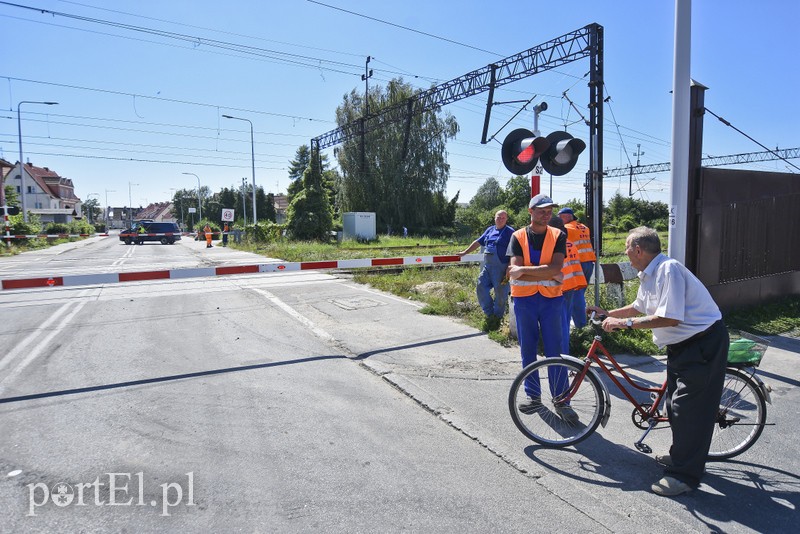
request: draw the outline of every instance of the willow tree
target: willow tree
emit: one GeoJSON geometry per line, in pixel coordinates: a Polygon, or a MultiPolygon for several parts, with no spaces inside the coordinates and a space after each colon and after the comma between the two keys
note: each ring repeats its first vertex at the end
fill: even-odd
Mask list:
{"type": "MultiPolygon", "coordinates": [[[[458,133],[459,127],[453,115],[434,109],[412,115],[408,121],[381,124],[365,135],[346,142],[336,151],[341,173],[338,185],[339,204],[342,211],[375,211],[379,227],[388,226],[397,229],[404,226],[417,231],[435,226],[452,224],[452,216],[446,221],[452,210],[443,209],[441,199],[444,195],[449,175],[447,160],[446,142],[458,133]]],[[[371,88],[368,96],[370,115],[384,108],[405,102],[414,94],[414,88],[400,80],[393,80],[384,88],[379,86],[371,88]]],[[[364,114],[364,95],[355,91],[344,96],[344,102],[337,108],[336,119],[340,126],[359,120],[364,114]]]]}

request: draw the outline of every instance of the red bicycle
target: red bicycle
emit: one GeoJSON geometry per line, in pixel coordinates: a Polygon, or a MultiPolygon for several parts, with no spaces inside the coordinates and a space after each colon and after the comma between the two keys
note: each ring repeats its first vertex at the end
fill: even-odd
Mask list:
{"type": "MultiPolygon", "coordinates": [[[[564,447],[578,443],[590,436],[601,424],[605,427],[610,416],[611,396],[605,383],[601,380],[596,368],[606,375],[634,407],[631,416],[633,424],[645,431],[634,445],[638,450],[649,454],[653,450],[643,442],[651,430],[660,424],[669,424],[665,411],[666,380],[658,387],[651,387],[634,381],[602,344],[600,335],[596,335],[586,356],[581,359],[565,355],[558,357],[540,359],[524,368],[514,381],[509,394],[509,407],[512,419],[519,430],[533,441],[548,447],[564,447]],[[564,406],[572,407],[570,417],[564,417],[564,406]],[[647,397],[644,403],[633,396],[638,392],[643,392],[637,397],[647,397]]],[[[734,457],[749,449],[759,438],[766,424],[767,403],[771,404],[770,389],[756,374],[756,369],[768,345],[766,341],[750,334],[731,333],[732,340],[719,412],[709,454],[710,459],[725,459],[734,457]]],[[[597,326],[603,321],[592,314],[591,322],[597,326]]]]}

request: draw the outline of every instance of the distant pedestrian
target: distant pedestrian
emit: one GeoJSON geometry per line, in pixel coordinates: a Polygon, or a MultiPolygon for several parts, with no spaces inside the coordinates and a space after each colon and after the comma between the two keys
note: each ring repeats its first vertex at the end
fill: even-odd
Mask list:
{"type": "Polygon", "coordinates": [[[406,227],[404,225],[403,230],[403,237],[406,238],[407,238],[408,234],[408,231],[406,227]]]}
{"type": "Polygon", "coordinates": [[[222,245],[223,247],[227,247],[228,242],[229,226],[227,222],[225,222],[223,227],[222,240],[222,245]]]}
{"type": "Polygon", "coordinates": [[[204,228],[203,230],[204,232],[207,245],[207,248],[212,248],[212,236],[213,238],[212,230],[209,224],[207,223],[204,228]]]}
{"type": "Polygon", "coordinates": [[[487,228],[481,236],[474,241],[464,250],[456,254],[462,257],[480,246],[484,247],[484,259],[478,279],[476,289],[478,301],[486,317],[484,326],[486,330],[497,329],[504,314],[510,289],[506,274],[509,263],[509,258],[507,254],[508,245],[515,229],[507,225],[508,215],[506,211],[501,210],[496,212],[494,220],[495,224],[487,228]],[[493,289],[494,300],[490,293],[493,289]]]}
{"type": "Polygon", "coordinates": [[[143,245],[143,237],[146,232],[145,227],[141,225],[138,227],[137,236],[137,244],[139,245],[143,245]]]}

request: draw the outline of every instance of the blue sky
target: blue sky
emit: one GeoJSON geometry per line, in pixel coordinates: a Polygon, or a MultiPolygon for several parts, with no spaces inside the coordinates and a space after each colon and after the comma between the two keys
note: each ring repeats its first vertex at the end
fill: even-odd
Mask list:
{"type": "MultiPolygon", "coordinates": [[[[0,155],[13,162],[18,161],[17,104],[24,100],[58,101],[58,106],[22,104],[23,158],[72,179],[81,199],[97,192],[101,204],[122,205],[148,203],[170,199],[174,189],[196,187],[195,173],[213,191],[251,181],[250,132],[248,123],[221,118],[224,113],[252,120],[255,132],[256,181],[268,192],[286,192],[287,168],[299,145],[336,127],[334,114],[345,93],[365,90],[361,77],[366,57],[371,55],[372,84],[382,84],[398,75],[422,89],[451,79],[594,22],[604,26],[606,92],[604,166],[609,169],[640,160],[643,165],[670,161],[674,14],[674,1],[573,1],[566,4],[460,0],[386,2],[378,0],[319,0],[338,9],[305,0],[231,0],[223,3],[204,0],[114,1],[19,0],[18,4],[116,24],[102,24],[0,4],[3,41],[0,68],[0,155]],[[210,46],[210,40],[258,48],[258,56],[210,46]],[[184,41],[127,29],[119,24],[197,37],[184,41]]],[[[800,16],[800,1],[694,0],[692,8],[692,78],[709,87],[705,106],[768,147],[800,147],[799,57],[793,36],[800,16]]],[[[505,184],[510,176],[500,162],[500,144],[480,145],[486,93],[447,106],[462,128],[448,149],[451,172],[447,194],[466,202],[489,176],[505,184]]],[[[587,59],[503,87],[495,93],[495,101],[535,99],[549,104],[538,125],[544,134],[564,128],[588,142],[588,129],[562,96],[564,90],[588,118],[587,59]]],[[[707,114],[703,153],[716,156],[763,150],[707,114]]],[[[589,154],[584,153],[573,172],[553,179],[553,194],[557,201],[584,197],[583,185],[589,154]]],[[[500,141],[512,128],[533,128],[533,114],[524,110],[502,131],[497,132],[521,104],[494,106],[490,130],[500,141]]],[[[636,197],[669,202],[669,174],[640,175],[636,197]]],[[[627,195],[628,178],[608,178],[605,184],[606,201],[618,189],[627,195]]],[[[779,160],[749,167],[795,173],[779,160]]],[[[545,175],[542,190],[550,189],[545,175]]]]}

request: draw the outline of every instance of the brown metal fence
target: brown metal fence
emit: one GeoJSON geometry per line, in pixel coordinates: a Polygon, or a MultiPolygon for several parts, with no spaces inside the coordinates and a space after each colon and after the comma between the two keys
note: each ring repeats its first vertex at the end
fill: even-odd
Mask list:
{"type": "Polygon", "coordinates": [[[697,184],[689,191],[696,190],[694,231],[688,234],[687,265],[703,281],[721,308],[725,311],[761,303],[788,295],[800,295],[800,176],[794,174],[712,168],[701,168],[697,184]]]}

